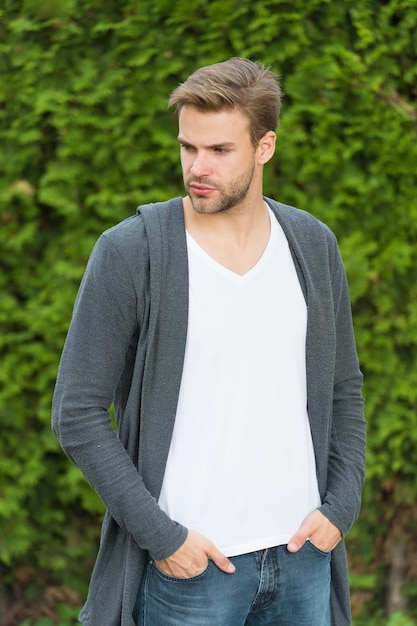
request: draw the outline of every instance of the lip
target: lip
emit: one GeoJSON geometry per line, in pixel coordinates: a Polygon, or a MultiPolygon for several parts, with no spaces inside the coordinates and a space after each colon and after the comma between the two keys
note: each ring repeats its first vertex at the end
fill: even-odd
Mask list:
{"type": "Polygon", "coordinates": [[[195,195],[206,196],[210,194],[215,191],[215,189],[204,185],[194,184],[193,183],[189,186],[195,195]]]}

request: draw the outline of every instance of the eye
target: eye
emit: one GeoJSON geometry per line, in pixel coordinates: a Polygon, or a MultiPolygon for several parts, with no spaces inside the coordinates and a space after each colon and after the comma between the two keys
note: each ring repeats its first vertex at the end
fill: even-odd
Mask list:
{"type": "Polygon", "coordinates": [[[213,148],[214,152],[218,154],[224,154],[230,151],[226,148],[221,146],[217,146],[213,148]]]}
{"type": "Polygon", "coordinates": [[[180,143],[180,147],[182,151],[183,150],[187,152],[194,152],[195,150],[196,149],[192,146],[188,144],[180,143]]]}

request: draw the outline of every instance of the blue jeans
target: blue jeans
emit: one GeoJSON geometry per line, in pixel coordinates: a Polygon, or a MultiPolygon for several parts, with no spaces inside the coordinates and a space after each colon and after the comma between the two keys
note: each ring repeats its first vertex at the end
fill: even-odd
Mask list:
{"type": "Polygon", "coordinates": [[[330,554],[323,552],[307,541],[298,553],[291,554],[284,545],[267,549],[262,555],[259,551],[230,558],[236,567],[235,574],[225,574],[210,561],[205,571],[192,578],[178,579],[162,574],[151,560],[143,575],[133,615],[137,626],[330,626],[330,554]]]}

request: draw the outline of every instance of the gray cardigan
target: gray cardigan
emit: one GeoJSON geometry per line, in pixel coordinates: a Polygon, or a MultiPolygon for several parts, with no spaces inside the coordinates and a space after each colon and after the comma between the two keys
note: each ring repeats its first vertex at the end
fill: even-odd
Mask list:
{"type": "MultiPolygon", "coordinates": [[[[188,531],[160,510],[157,503],[162,483],[176,411],[186,341],[188,302],[188,272],[186,242],[181,197],[166,202],[139,207],[137,214],[105,232],[99,239],[91,255],[77,298],[59,369],[53,403],[53,429],[67,455],[81,470],[106,506],[99,552],[91,581],[87,602],[80,615],[80,621],[87,626],[133,626],[131,614],[144,565],[149,554],[156,559],[166,558],[181,546],[188,531]],[[114,401],[118,437],[112,428],[108,410],[114,401]]],[[[287,236],[308,307],[307,352],[308,409],[322,503],[321,510],[345,535],[358,516],[364,476],[365,428],[361,390],[362,380],[354,342],[347,282],[335,237],[328,228],[309,214],[266,198],[287,236]]],[[[343,540],[332,553],[332,626],[348,626],[351,622],[345,546],[343,540]]]]}

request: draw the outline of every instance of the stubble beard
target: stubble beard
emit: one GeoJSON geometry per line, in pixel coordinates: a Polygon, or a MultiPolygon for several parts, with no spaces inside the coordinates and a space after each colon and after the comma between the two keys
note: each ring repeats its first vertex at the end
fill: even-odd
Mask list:
{"type": "Polygon", "coordinates": [[[190,192],[190,184],[193,183],[210,185],[210,181],[203,178],[198,179],[194,177],[189,179],[185,182],[185,186],[191,201],[194,210],[200,214],[212,214],[230,211],[238,207],[242,207],[250,189],[254,177],[255,169],[254,163],[251,167],[246,171],[243,178],[236,179],[229,185],[227,189],[223,187],[215,187],[216,191],[220,197],[216,200],[203,197],[197,197],[190,192]]]}

